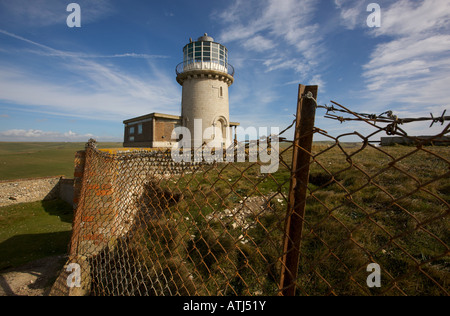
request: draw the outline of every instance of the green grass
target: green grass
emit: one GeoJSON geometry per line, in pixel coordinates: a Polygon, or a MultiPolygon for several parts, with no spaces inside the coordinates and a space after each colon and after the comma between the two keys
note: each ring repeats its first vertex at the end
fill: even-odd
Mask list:
{"type": "MultiPolygon", "coordinates": [[[[85,143],[10,143],[0,142],[0,180],[12,180],[16,179],[29,178],[53,176],[64,176],[69,178],[73,177],[74,163],[74,156],[76,151],[84,150],[85,143]]],[[[97,147],[102,148],[122,148],[122,143],[102,143],[97,147]]]]}
{"type": "Polygon", "coordinates": [[[67,253],[68,246],[71,234],[73,210],[70,205],[60,200],[38,202],[19,204],[0,208],[0,270],[12,267],[16,267],[29,262],[43,258],[67,253]]]}
{"type": "MultiPolygon", "coordinates": [[[[448,246],[450,242],[449,204],[450,200],[449,165],[450,147],[427,147],[422,150],[412,147],[397,146],[386,148],[369,147],[358,153],[361,144],[345,144],[341,147],[317,143],[313,149],[315,160],[311,168],[301,253],[299,280],[302,288],[298,294],[326,295],[330,294],[349,295],[375,294],[380,293],[391,295],[440,295],[444,293],[435,283],[448,290],[450,281],[448,246]],[[368,275],[365,270],[368,264],[377,261],[382,267],[384,287],[380,291],[368,289],[365,283],[368,275]]],[[[238,163],[204,167],[201,171],[158,181],[152,186],[184,197],[169,208],[168,222],[177,221],[175,240],[184,235],[185,253],[181,254],[179,266],[190,270],[207,295],[218,292],[217,284],[229,284],[220,293],[228,295],[246,295],[263,290],[265,294],[276,294],[281,249],[286,208],[274,199],[270,202],[271,212],[250,216],[255,225],[243,234],[251,241],[245,245],[235,241],[245,232],[240,228],[235,229],[230,226],[234,219],[230,218],[215,222],[208,219],[210,214],[220,214],[225,209],[232,209],[247,197],[278,194],[286,196],[289,188],[290,170],[282,165],[276,174],[262,175],[259,171],[259,166],[248,163],[238,163]]],[[[292,150],[287,150],[282,159],[289,166],[291,162],[292,150]]]]}
{"type": "MultiPolygon", "coordinates": [[[[336,147],[316,157],[317,161],[311,168],[310,194],[307,201],[305,232],[302,245],[301,283],[305,285],[303,291],[330,294],[332,289],[322,279],[332,284],[336,294],[376,294],[376,290],[369,291],[364,285],[367,274],[364,268],[368,262],[378,262],[383,268],[384,295],[439,295],[444,293],[434,284],[437,283],[448,290],[450,258],[447,251],[450,241],[449,205],[450,199],[449,164],[445,159],[450,158],[450,147],[426,147],[421,150],[413,147],[399,146],[378,148],[370,147],[357,154],[358,146],[348,146],[342,150],[336,147]]],[[[316,153],[321,152],[324,148],[315,148],[316,153]]]]}

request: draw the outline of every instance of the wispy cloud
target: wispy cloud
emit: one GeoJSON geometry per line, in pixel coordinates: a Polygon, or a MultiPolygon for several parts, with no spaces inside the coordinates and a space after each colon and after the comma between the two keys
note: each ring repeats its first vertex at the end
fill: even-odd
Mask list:
{"type": "MultiPolygon", "coordinates": [[[[126,58],[149,59],[164,59],[169,57],[165,55],[154,55],[139,53],[129,52],[125,53],[105,55],[101,54],[91,54],[80,52],[76,52],[66,51],[55,49],[46,45],[39,43],[2,29],[0,29],[0,34],[3,34],[7,36],[26,43],[41,49],[25,49],[21,51],[27,53],[32,53],[37,55],[51,57],[59,57],[92,59],[111,58],[126,58]]],[[[5,49],[2,49],[3,52],[9,52],[5,49]]]]}
{"type": "Polygon", "coordinates": [[[340,12],[340,23],[346,28],[352,30],[358,27],[364,26],[368,13],[366,13],[367,5],[364,1],[342,0],[335,0],[334,2],[336,7],[340,12]]]}
{"type": "MultiPolygon", "coordinates": [[[[68,14],[66,11],[67,5],[71,2],[66,2],[58,0],[16,0],[12,1],[8,0],[0,0],[0,9],[2,19],[6,20],[10,23],[15,25],[20,22],[20,26],[35,27],[45,27],[57,24],[65,25],[68,14]]],[[[115,11],[110,0],[97,0],[93,1],[85,0],[77,0],[76,2],[82,7],[82,21],[83,25],[94,22],[111,15],[115,11]]]]}
{"type": "Polygon", "coordinates": [[[0,133],[0,141],[18,142],[27,141],[54,141],[73,142],[80,141],[80,142],[88,140],[90,138],[95,138],[95,135],[89,134],[79,134],[72,131],[64,132],[66,133],[47,131],[29,129],[31,130],[14,129],[1,132],[0,133]]]}
{"type": "Polygon", "coordinates": [[[67,57],[72,58],[95,59],[117,59],[121,58],[144,59],[166,59],[170,57],[163,55],[156,55],[137,53],[126,53],[106,55],[100,54],[90,54],[77,52],[59,51],[48,51],[30,50],[26,51],[24,50],[21,52],[26,52],[38,55],[50,57],[67,57]]]}
{"type": "Polygon", "coordinates": [[[5,30],[0,29],[0,33],[12,38],[25,42],[25,43],[33,45],[45,50],[46,51],[57,53],[61,53],[62,54],[63,52],[52,48],[50,47],[36,42],[23,37],[7,31],[5,30]]]}
{"type": "Polygon", "coordinates": [[[29,44],[33,53],[47,57],[46,59],[39,58],[41,63],[48,62],[49,68],[53,67],[55,74],[64,74],[65,78],[61,80],[55,75],[50,79],[44,78],[32,68],[23,66],[18,64],[13,66],[0,63],[0,100],[10,103],[22,105],[30,111],[43,112],[51,112],[55,114],[77,117],[120,121],[127,117],[144,114],[148,111],[163,112],[179,112],[179,88],[171,76],[160,69],[153,59],[165,57],[144,54],[132,53],[101,55],[62,51],[0,29],[0,33],[23,42],[29,44]],[[148,77],[132,74],[116,64],[95,60],[99,58],[115,59],[130,58],[137,58],[144,59],[143,66],[148,68],[148,77]]]}
{"type": "Polygon", "coordinates": [[[262,1],[248,0],[247,1],[237,0],[230,8],[220,15],[222,21],[231,25],[224,28],[220,36],[221,41],[226,42],[239,41],[244,47],[250,51],[267,51],[269,50],[282,56],[286,50],[279,46],[282,43],[286,43],[305,59],[307,63],[316,63],[315,57],[319,54],[321,37],[318,31],[319,25],[313,23],[314,13],[317,7],[317,1],[309,0],[266,0],[262,1]]]}
{"type": "Polygon", "coordinates": [[[450,13],[450,2],[439,0],[423,0],[419,1],[407,0],[402,0],[398,1],[393,1],[392,5],[388,7],[384,7],[382,11],[382,27],[375,30],[377,35],[408,36],[414,36],[417,34],[424,34],[429,32],[434,33],[439,32],[443,33],[449,29],[450,13]]]}
{"type": "Polygon", "coordinates": [[[244,42],[243,43],[243,47],[244,47],[249,50],[254,50],[260,52],[261,52],[273,49],[275,43],[271,40],[259,35],[257,35],[253,37],[248,39],[244,42]]]}
{"type": "Polygon", "coordinates": [[[382,27],[374,29],[372,33],[375,38],[381,41],[370,56],[370,60],[363,68],[363,74],[371,97],[383,104],[398,102],[404,104],[404,108],[410,111],[416,111],[428,106],[428,110],[440,111],[446,106],[450,106],[450,96],[446,87],[450,73],[450,23],[450,2],[437,0],[415,1],[404,0],[395,2],[390,6],[383,8],[382,15],[382,27]]]}
{"type": "Polygon", "coordinates": [[[341,22],[348,30],[363,31],[372,38],[375,43],[373,51],[369,56],[369,61],[362,66],[362,77],[365,83],[365,95],[369,100],[371,107],[382,109],[390,108],[395,104],[396,109],[406,115],[427,112],[439,112],[450,105],[450,97],[446,87],[450,72],[450,2],[438,0],[423,0],[419,1],[407,0],[394,1],[384,0],[380,1],[381,11],[381,28],[369,28],[366,23],[367,16],[371,13],[365,11],[367,3],[361,1],[343,0],[335,0],[336,8],[340,10],[341,22]]]}
{"type": "Polygon", "coordinates": [[[216,20],[222,23],[223,27],[218,37],[218,41],[233,47],[232,61],[238,63],[237,68],[239,75],[239,86],[234,87],[231,102],[234,106],[239,108],[239,119],[243,125],[251,122],[265,125],[278,120],[281,127],[291,122],[289,116],[286,120],[285,113],[273,113],[277,106],[287,106],[276,104],[284,98],[280,93],[280,87],[292,82],[296,78],[295,83],[311,83],[317,79],[317,83],[324,84],[321,75],[320,63],[326,52],[323,46],[323,36],[320,32],[320,28],[315,15],[319,5],[319,1],[307,0],[235,0],[223,11],[215,13],[216,20]],[[249,104],[259,107],[257,111],[264,114],[259,116],[255,112],[254,107],[248,107],[249,104]],[[267,120],[267,113],[272,113],[271,119],[267,120]],[[248,114],[243,108],[249,108],[248,114]]]}

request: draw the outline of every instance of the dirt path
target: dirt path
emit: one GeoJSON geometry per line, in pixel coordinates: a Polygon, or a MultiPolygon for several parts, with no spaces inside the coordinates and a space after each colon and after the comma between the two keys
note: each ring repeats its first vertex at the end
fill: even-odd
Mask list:
{"type": "Polygon", "coordinates": [[[52,285],[65,262],[65,256],[55,256],[53,257],[45,258],[27,264],[18,268],[7,270],[0,272],[0,296],[47,296],[50,291],[52,285]]]}

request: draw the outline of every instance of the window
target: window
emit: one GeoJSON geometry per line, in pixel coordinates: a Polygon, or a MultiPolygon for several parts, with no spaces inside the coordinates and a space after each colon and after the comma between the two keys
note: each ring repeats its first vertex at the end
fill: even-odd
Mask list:
{"type": "Polygon", "coordinates": [[[135,132],[135,127],[130,127],[129,130],[129,134],[134,134],[135,132]]]}
{"type": "Polygon", "coordinates": [[[213,94],[218,96],[219,98],[223,98],[224,96],[224,88],[222,87],[218,87],[213,85],[211,86],[213,90],[213,94]]]}
{"type": "Polygon", "coordinates": [[[135,138],[134,136],[130,136],[129,139],[130,142],[134,142],[135,138]]]}
{"type": "Polygon", "coordinates": [[[209,42],[199,42],[191,43],[185,46],[184,51],[184,58],[183,60],[186,65],[193,63],[200,62],[214,62],[224,66],[228,63],[228,51],[226,47],[217,43],[209,42]]]}
{"type": "Polygon", "coordinates": [[[138,133],[139,135],[143,134],[143,126],[144,125],[140,124],[138,126],[138,133]]]}
{"type": "Polygon", "coordinates": [[[211,60],[210,55],[211,57],[211,53],[208,51],[209,52],[204,51],[203,54],[203,61],[207,62],[211,60]]]}
{"type": "Polygon", "coordinates": [[[183,60],[185,64],[189,64],[193,62],[192,61],[194,57],[194,43],[189,43],[184,49],[184,60],[183,60]]]}

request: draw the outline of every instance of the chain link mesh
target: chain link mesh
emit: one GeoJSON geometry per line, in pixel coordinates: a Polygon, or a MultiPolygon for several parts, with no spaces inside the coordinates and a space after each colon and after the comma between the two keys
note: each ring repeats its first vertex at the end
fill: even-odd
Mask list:
{"type": "MultiPolygon", "coordinates": [[[[80,195],[75,215],[69,262],[80,264],[83,295],[187,295],[194,296],[239,295],[250,296],[283,294],[280,284],[286,234],[286,223],[289,213],[290,184],[297,170],[292,170],[292,151],[298,142],[282,139],[279,152],[280,167],[276,173],[264,174],[260,171],[261,163],[174,163],[170,151],[145,150],[121,152],[99,151],[91,144],[85,151],[85,164],[80,195]]],[[[348,133],[335,137],[317,127],[311,132],[326,141],[314,143],[309,164],[299,168],[309,168],[309,179],[300,250],[300,261],[295,286],[299,295],[449,295],[450,266],[449,249],[450,151],[448,146],[427,146],[417,137],[414,146],[379,147],[369,141],[387,131],[381,128],[365,137],[359,132],[348,133]],[[368,266],[371,262],[381,266],[382,284],[381,288],[368,288],[368,266]]],[[[297,128],[291,125],[284,133],[297,128]]]]}

